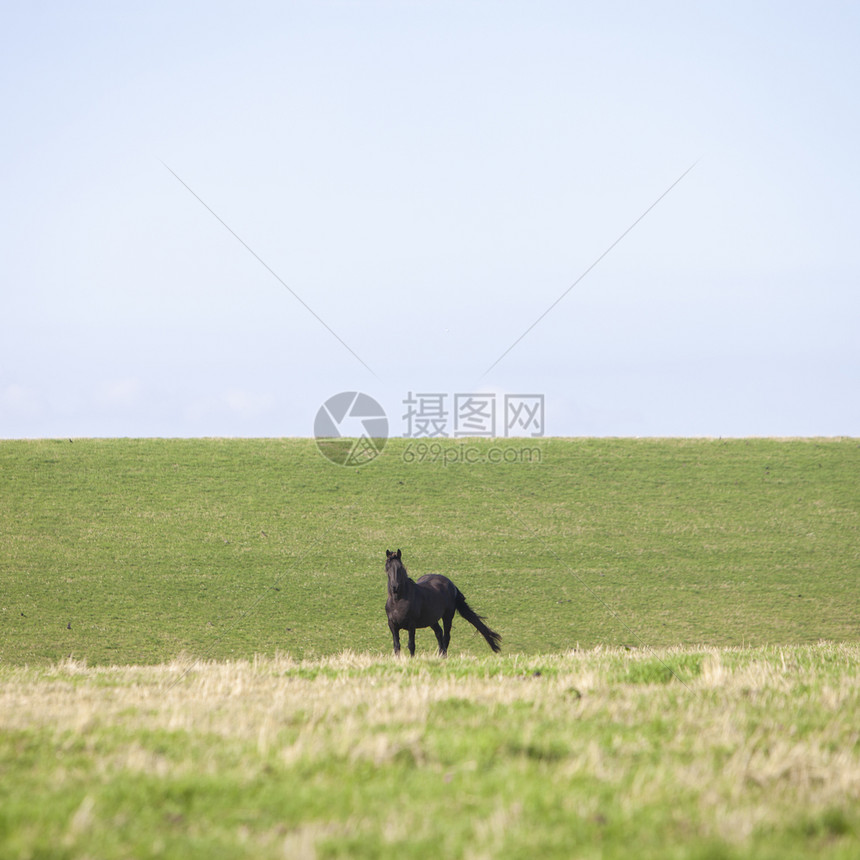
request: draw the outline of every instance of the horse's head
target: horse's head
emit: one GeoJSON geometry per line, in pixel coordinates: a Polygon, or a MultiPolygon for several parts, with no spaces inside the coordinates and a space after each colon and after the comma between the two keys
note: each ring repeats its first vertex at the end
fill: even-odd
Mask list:
{"type": "Polygon", "coordinates": [[[396,552],[386,551],[387,557],[385,567],[388,580],[388,590],[395,598],[405,596],[407,577],[406,569],[401,560],[401,550],[397,548],[396,552]]]}

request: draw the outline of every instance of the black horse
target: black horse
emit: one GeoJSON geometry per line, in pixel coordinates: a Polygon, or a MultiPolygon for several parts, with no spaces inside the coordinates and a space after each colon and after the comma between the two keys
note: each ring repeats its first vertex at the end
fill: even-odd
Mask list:
{"type": "Polygon", "coordinates": [[[415,656],[415,629],[430,627],[436,635],[440,655],[446,656],[453,618],[457,611],[480,632],[494,652],[500,652],[499,642],[502,637],[484,624],[482,617],[471,609],[459,589],[447,577],[437,574],[424,575],[416,582],[409,577],[398,548],[396,552],[386,551],[387,558],[385,567],[388,579],[388,598],[386,604],[386,611],[396,654],[400,654],[400,629],[408,630],[408,646],[410,655],[415,656]]]}

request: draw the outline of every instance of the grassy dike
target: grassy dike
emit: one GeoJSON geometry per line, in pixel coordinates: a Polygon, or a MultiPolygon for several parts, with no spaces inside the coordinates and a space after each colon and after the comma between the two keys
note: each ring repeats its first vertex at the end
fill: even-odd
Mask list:
{"type": "MultiPolygon", "coordinates": [[[[213,440],[74,440],[0,442],[0,664],[38,665],[72,657],[93,664],[163,663],[182,653],[206,659],[233,659],[280,651],[300,660],[351,651],[385,654],[391,648],[385,618],[384,550],[400,547],[411,574],[445,572],[503,635],[505,652],[537,654],[594,646],[753,645],[860,639],[860,442],[856,440],[475,440],[422,450],[414,440],[390,440],[381,457],[361,468],[338,467],[321,456],[312,440],[213,440]]],[[[486,645],[460,620],[452,633],[452,654],[482,654],[486,645]]],[[[433,650],[432,633],[418,634],[418,649],[433,650]]]]}
{"type": "Polygon", "coordinates": [[[352,653],[301,663],[285,655],[250,660],[197,663],[182,659],[158,666],[90,667],[74,660],[42,668],[0,667],[0,854],[5,858],[193,858],[230,857],[278,858],[477,857],[520,858],[687,858],[856,858],[860,829],[859,645],[822,645],[751,649],[592,650],[544,656],[379,658],[352,653]]]}

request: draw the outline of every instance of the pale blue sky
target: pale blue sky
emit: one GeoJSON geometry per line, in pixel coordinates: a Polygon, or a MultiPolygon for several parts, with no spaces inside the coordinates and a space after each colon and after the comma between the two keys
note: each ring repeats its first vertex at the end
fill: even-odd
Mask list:
{"type": "Polygon", "coordinates": [[[860,435],[860,261],[860,109],[860,6],[855,3],[122,3],[6,3],[0,13],[1,177],[0,436],[309,436],[321,402],[341,390],[361,390],[381,401],[398,436],[408,392],[544,393],[549,435],[860,435]],[[485,370],[694,162],[696,167],[485,377],[485,370]],[[376,374],[369,373],[163,165],[168,165],[376,374]]]}

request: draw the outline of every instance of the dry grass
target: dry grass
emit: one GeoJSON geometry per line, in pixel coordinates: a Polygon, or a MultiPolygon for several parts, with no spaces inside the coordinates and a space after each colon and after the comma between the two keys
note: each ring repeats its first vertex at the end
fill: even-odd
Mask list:
{"type": "MultiPolygon", "coordinates": [[[[142,780],[155,786],[153,819],[141,845],[96,843],[104,856],[148,855],[163,827],[162,848],[182,854],[205,823],[232,856],[340,856],[371,845],[403,849],[414,843],[439,843],[450,856],[526,856],[529,843],[549,855],[564,856],[574,842],[592,853],[641,838],[645,857],[662,842],[667,856],[714,844],[741,854],[768,846],[838,857],[855,836],[860,798],[860,645],[822,645],[787,649],[630,652],[603,649],[537,658],[383,659],[352,653],[308,663],[281,656],[250,661],[195,663],[181,659],[162,666],[92,667],[70,660],[47,669],[0,668],[0,736],[31,739],[42,748],[31,800],[37,806],[47,785],[76,799],[68,811],[46,826],[72,856],[88,856],[98,829],[129,814],[104,798],[113,784],[142,780]],[[239,786],[233,802],[243,811],[237,824],[210,794],[210,807],[170,811],[170,786],[186,785],[206,798],[206,785],[239,786]],[[408,784],[412,798],[392,817],[378,800],[408,784]],[[285,813],[255,797],[263,790],[282,791],[285,813]],[[680,678],[664,676],[668,664],[680,678]]],[[[20,803],[16,820],[7,823],[7,856],[29,856],[40,838],[20,803]]],[[[15,762],[2,761],[14,777],[15,762]]]]}

